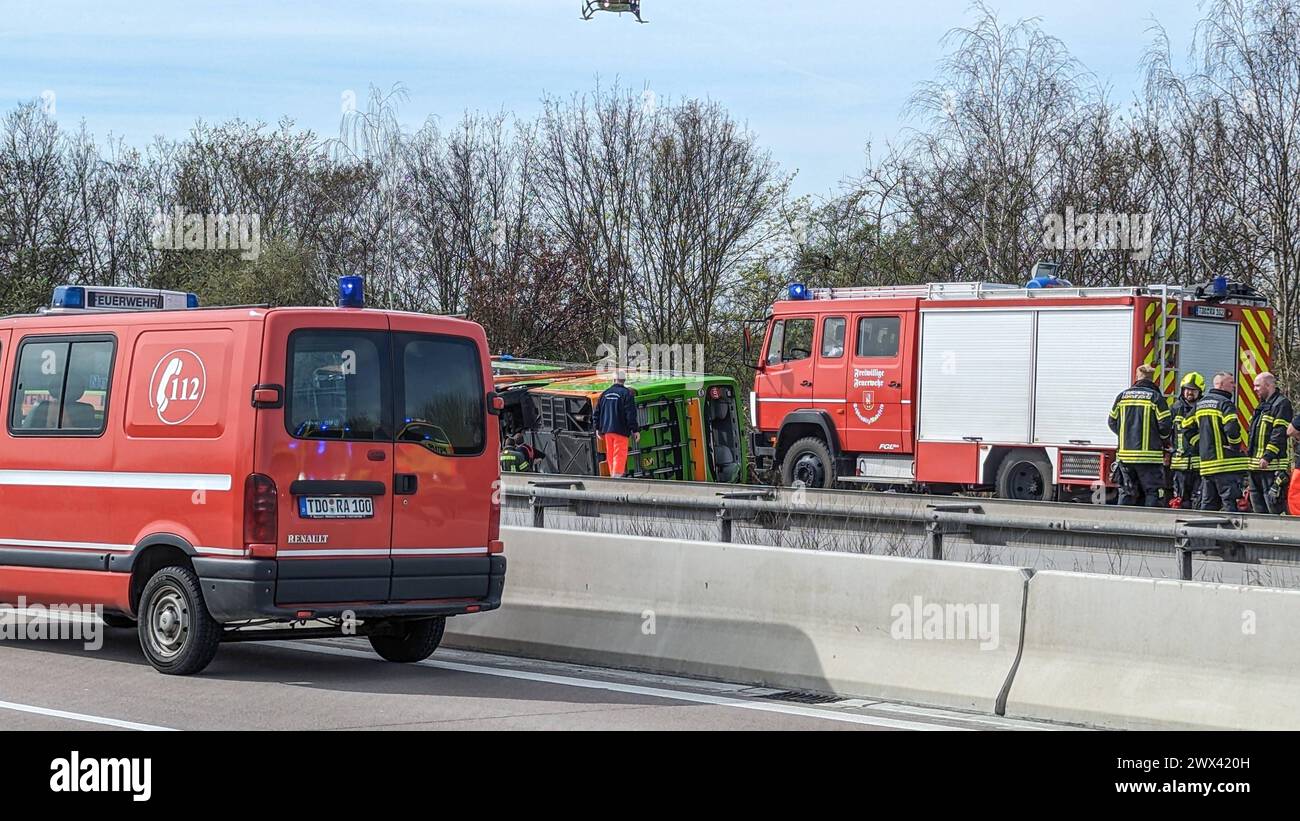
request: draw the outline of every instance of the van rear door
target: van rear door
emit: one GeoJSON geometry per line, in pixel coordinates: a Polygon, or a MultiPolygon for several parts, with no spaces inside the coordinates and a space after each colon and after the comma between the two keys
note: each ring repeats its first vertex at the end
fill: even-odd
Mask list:
{"type": "Polygon", "coordinates": [[[258,410],[255,471],[273,479],[278,493],[278,568],[277,604],[387,601],[391,579],[392,487],[394,462],[391,345],[386,314],[359,312],[272,311],[267,315],[261,382],[283,388],[283,409],[266,407],[258,410]]]}
{"type": "Polygon", "coordinates": [[[460,321],[424,316],[390,315],[394,380],[395,436],[392,540],[394,573],[391,595],[393,601],[456,598],[479,598],[487,595],[489,530],[499,471],[499,433],[496,417],[488,415],[487,396],[491,380],[482,328],[460,321]]]}

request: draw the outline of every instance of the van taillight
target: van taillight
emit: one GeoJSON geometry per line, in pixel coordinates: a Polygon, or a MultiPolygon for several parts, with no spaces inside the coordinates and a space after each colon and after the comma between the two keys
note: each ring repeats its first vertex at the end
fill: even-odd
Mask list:
{"type": "Polygon", "coordinates": [[[245,487],[244,540],[246,545],[259,544],[275,544],[278,536],[278,509],[277,490],[274,481],[266,475],[253,473],[248,476],[245,487]]]}

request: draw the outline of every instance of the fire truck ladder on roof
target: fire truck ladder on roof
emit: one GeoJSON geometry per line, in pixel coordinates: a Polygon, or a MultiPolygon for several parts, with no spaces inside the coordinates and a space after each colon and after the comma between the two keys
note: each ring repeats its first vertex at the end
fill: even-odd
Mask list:
{"type": "Polygon", "coordinates": [[[1162,295],[1180,300],[1191,296],[1193,292],[1189,289],[1177,286],[1059,287],[1031,289],[1009,284],[986,282],[950,282],[913,285],[887,286],[860,286],[837,288],[814,288],[808,290],[813,299],[871,299],[916,298],[929,300],[958,299],[1046,299],[1067,297],[1080,298],[1124,297],[1162,295]]]}

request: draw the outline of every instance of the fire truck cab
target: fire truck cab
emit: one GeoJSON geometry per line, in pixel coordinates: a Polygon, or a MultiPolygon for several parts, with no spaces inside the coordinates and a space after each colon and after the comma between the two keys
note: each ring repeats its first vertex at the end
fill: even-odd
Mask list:
{"type": "Polygon", "coordinates": [[[1172,398],[1182,374],[1196,370],[1207,379],[1220,370],[1238,375],[1238,407],[1245,426],[1258,403],[1250,379],[1270,366],[1272,311],[1256,293],[1220,279],[1208,287],[1025,287],[988,283],[936,283],[914,286],[811,289],[792,284],[786,298],[771,305],[750,403],[755,465],[785,483],[827,488],[838,483],[946,492],[992,489],[999,497],[1043,500],[1087,492],[1101,502],[1118,442],[1106,423],[1115,395],[1133,383],[1136,367],[1144,363],[1157,367],[1156,383],[1172,398]]]}
{"type": "Polygon", "coordinates": [[[365,309],[361,277],[343,277],[338,308],[198,308],[195,296],[175,292],[78,286],[57,288],[51,308],[37,314],[0,318],[0,400],[6,419],[0,442],[0,603],[100,605],[110,626],[136,625],[145,656],[161,673],[192,674],[209,664],[221,641],[335,635],[351,625],[388,661],[417,661],[432,653],[442,637],[445,617],[494,609],[500,604],[506,566],[499,537],[497,410],[484,331],[478,324],[452,318],[365,309]],[[295,624],[294,629],[251,629],[276,624],[295,624]]]}

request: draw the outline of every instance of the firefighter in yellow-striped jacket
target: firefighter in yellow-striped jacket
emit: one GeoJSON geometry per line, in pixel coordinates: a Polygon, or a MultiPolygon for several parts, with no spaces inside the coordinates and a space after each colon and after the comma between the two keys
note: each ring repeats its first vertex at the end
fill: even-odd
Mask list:
{"type": "Polygon", "coordinates": [[[1200,471],[1202,483],[1200,510],[1239,511],[1249,468],[1249,461],[1245,448],[1245,438],[1237,415],[1234,397],[1235,381],[1233,374],[1219,372],[1213,377],[1213,386],[1196,405],[1193,413],[1183,420],[1183,432],[1189,446],[1196,448],[1200,461],[1200,471]]]}
{"type": "Polygon", "coordinates": [[[1256,376],[1253,383],[1260,402],[1250,422],[1248,439],[1250,464],[1250,501],[1253,512],[1279,514],[1285,509],[1291,464],[1290,449],[1286,430],[1294,415],[1292,403],[1278,388],[1275,377],[1271,373],[1263,372],[1256,376]]]}
{"type": "Polygon", "coordinates": [[[1198,372],[1189,372],[1182,378],[1179,395],[1170,408],[1173,418],[1173,450],[1170,466],[1173,476],[1173,496],[1169,506],[1178,508],[1195,509],[1199,507],[1201,486],[1200,475],[1200,458],[1197,449],[1189,445],[1183,433],[1183,421],[1194,413],[1195,406],[1204,394],[1205,380],[1198,372]]]}
{"type": "Polygon", "coordinates": [[[1164,507],[1165,479],[1164,451],[1172,431],[1172,415],[1163,394],[1153,381],[1155,370],[1151,365],[1142,365],[1137,370],[1136,384],[1117,395],[1109,415],[1108,426],[1120,438],[1116,456],[1120,479],[1119,504],[1164,507]]]}

